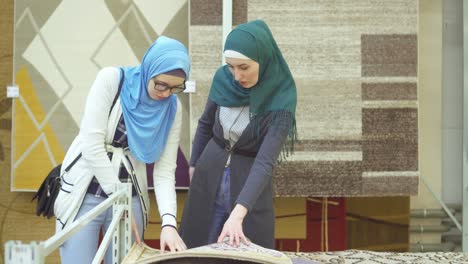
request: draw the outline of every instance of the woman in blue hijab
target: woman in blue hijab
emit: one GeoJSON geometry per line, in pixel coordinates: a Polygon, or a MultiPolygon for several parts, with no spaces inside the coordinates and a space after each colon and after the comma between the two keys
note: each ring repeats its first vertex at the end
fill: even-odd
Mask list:
{"type": "MultiPolygon", "coordinates": [[[[65,168],[71,167],[64,176],[61,190],[55,202],[54,211],[57,218],[57,232],[62,229],[91,210],[106,199],[113,191],[115,184],[121,182],[131,182],[133,187],[132,208],[133,216],[134,240],[141,241],[144,229],[148,222],[149,201],[146,168],[146,164],[155,163],[153,174],[154,187],[162,224],[160,244],[162,250],[179,251],[187,248],[177,232],[176,211],[175,170],[182,116],[181,105],[175,93],[183,92],[189,73],[190,62],[186,48],[179,41],[162,36],[146,51],[140,66],[118,68],[110,67],[102,69],[98,74],[89,92],[79,133],[68,150],[62,165],[62,174],[65,168]]],[[[97,251],[100,230],[106,232],[112,220],[112,208],[109,208],[66,241],[60,249],[62,263],[91,263],[97,251]]],[[[106,252],[105,263],[112,263],[112,248],[106,252]]]]}

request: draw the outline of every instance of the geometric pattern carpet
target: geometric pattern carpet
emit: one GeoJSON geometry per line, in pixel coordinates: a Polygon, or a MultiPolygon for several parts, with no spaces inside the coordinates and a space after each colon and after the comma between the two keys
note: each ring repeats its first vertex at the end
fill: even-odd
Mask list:
{"type": "MultiPolygon", "coordinates": [[[[148,47],[158,36],[163,35],[178,39],[188,48],[188,15],[189,5],[187,0],[164,1],[160,0],[103,1],[83,0],[78,2],[53,0],[41,2],[24,0],[16,0],[15,4],[13,74],[15,83],[19,86],[20,96],[13,101],[11,186],[13,191],[35,191],[51,168],[62,162],[65,153],[78,132],[88,92],[100,69],[109,66],[132,66],[137,65],[148,47]],[[98,22],[89,20],[90,17],[98,18],[98,22]]],[[[184,118],[180,144],[181,152],[188,158],[190,146],[189,129],[189,95],[183,93],[178,96],[182,104],[184,118]]]]}
{"type": "Polygon", "coordinates": [[[468,254],[456,252],[438,252],[416,253],[377,252],[353,250],[348,250],[347,251],[320,253],[293,253],[289,252],[285,254],[292,259],[294,264],[307,263],[307,260],[313,260],[317,263],[336,264],[334,263],[351,264],[431,264],[438,264],[442,263],[446,264],[450,263],[455,264],[468,263],[468,254]]]}
{"type": "Polygon", "coordinates": [[[255,263],[280,264],[316,264],[320,263],[329,264],[433,264],[439,263],[448,264],[450,263],[455,264],[468,263],[468,254],[455,252],[402,253],[390,252],[378,252],[359,250],[351,250],[332,252],[282,252],[274,250],[266,249],[252,243],[248,245],[243,244],[239,247],[232,247],[227,242],[212,244],[175,253],[167,253],[161,254],[159,250],[151,248],[145,245],[134,245],[122,263],[126,264],[130,263],[141,264],[157,263],[162,264],[213,264],[230,263],[243,264],[247,263],[251,264],[255,263]]]}

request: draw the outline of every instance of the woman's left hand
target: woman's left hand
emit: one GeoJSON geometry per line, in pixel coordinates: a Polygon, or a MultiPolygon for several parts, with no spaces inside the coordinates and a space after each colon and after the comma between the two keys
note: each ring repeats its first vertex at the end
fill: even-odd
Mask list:
{"type": "Polygon", "coordinates": [[[248,211],[247,208],[239,204],[238,203],[231,213],[229,217],[224,224],[223,229],[218,239],[218,243],[223,242],[225,237],[229,237],[229,245],[239,247],[241,242],[242,242],[248,245],[248,241],[243,232],[242,224],[244,218],[248,211]]]}
{"type": "Polygon", "coordinates": [[[132,229],[135,239],[135,243],[138,243],[136,244],[141,245],[142,243],[138,229],[134,215],[132,213],[132,220],[131,225],[132,223],[132,229]]]}
{"type": "Polygon", "coordinates": [[[165,249],[167,246],[170,250],[170,252],[182,251],[187,249],[186,245],[180,237],[177,231],[174,227],[170,226],[166,226],[162,228],[161,232],[160,241],[160,245],[161,253],[165,253],[165,249]]]}
{"type": "Polygon", "coordinates": [[[189,180],[191,183],[192,179],[195,169],[195,167],[191,166],[189,168],[188,174],[189,172],[189,180]]]}

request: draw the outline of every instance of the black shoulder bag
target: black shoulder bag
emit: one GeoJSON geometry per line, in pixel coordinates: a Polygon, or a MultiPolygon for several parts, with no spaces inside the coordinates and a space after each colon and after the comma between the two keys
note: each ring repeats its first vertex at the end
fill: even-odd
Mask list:
{"type": "MultiPolygon", "coordinates": [[[[32,201],[37,199],[36,214],[38,216],[42,215],[48,219],[54,216],[54,204],[59,192],[61,187],[62,177],[60,173],[62,164],[59,164],[51,170],[32,199],[32,201]]],[[[124,71],[120,68],[121,73],[121,77],[118,89],[110,109],[109,114],[110,115],[115,104],[120,94],[123,83],[124,77],[124,71]]],[[[82,154],[80,153],[68,166],[65,170],[63,174],[67,173],[75,164],[81,158],[82,154]]]]}

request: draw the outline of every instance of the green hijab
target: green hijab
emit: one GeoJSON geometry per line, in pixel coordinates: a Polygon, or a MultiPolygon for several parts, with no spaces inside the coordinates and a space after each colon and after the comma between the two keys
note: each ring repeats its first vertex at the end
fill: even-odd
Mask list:
{"type": "Polygon", "coordinates": [[[295,113],[297,101],[297,96],[295,83],[288,66],[268,27],[264,21],[260,20],[255,20],[238,26],[228,34],[225,44],[224,50],[233,50],[238,52],[259,63],[259,77],[256,85],[248,89],[242,87],[235,79],[227,65],[220,67],[215,74],[210,91],[209,98],[220,106],[233,107],[244,106],[249,105],[250,109],[251,122],[259,121],[262,117],[268,114],[273,114],[269,124],[276,126],[280,126],[287,125],[289,130],[288,139],[283,150],[283,154],[288,154],[293,151],[293,147],[297,139],[297,134],[295,120],[295,113]],[[283,122],[287,119],[287,123],[283,122]]]}

